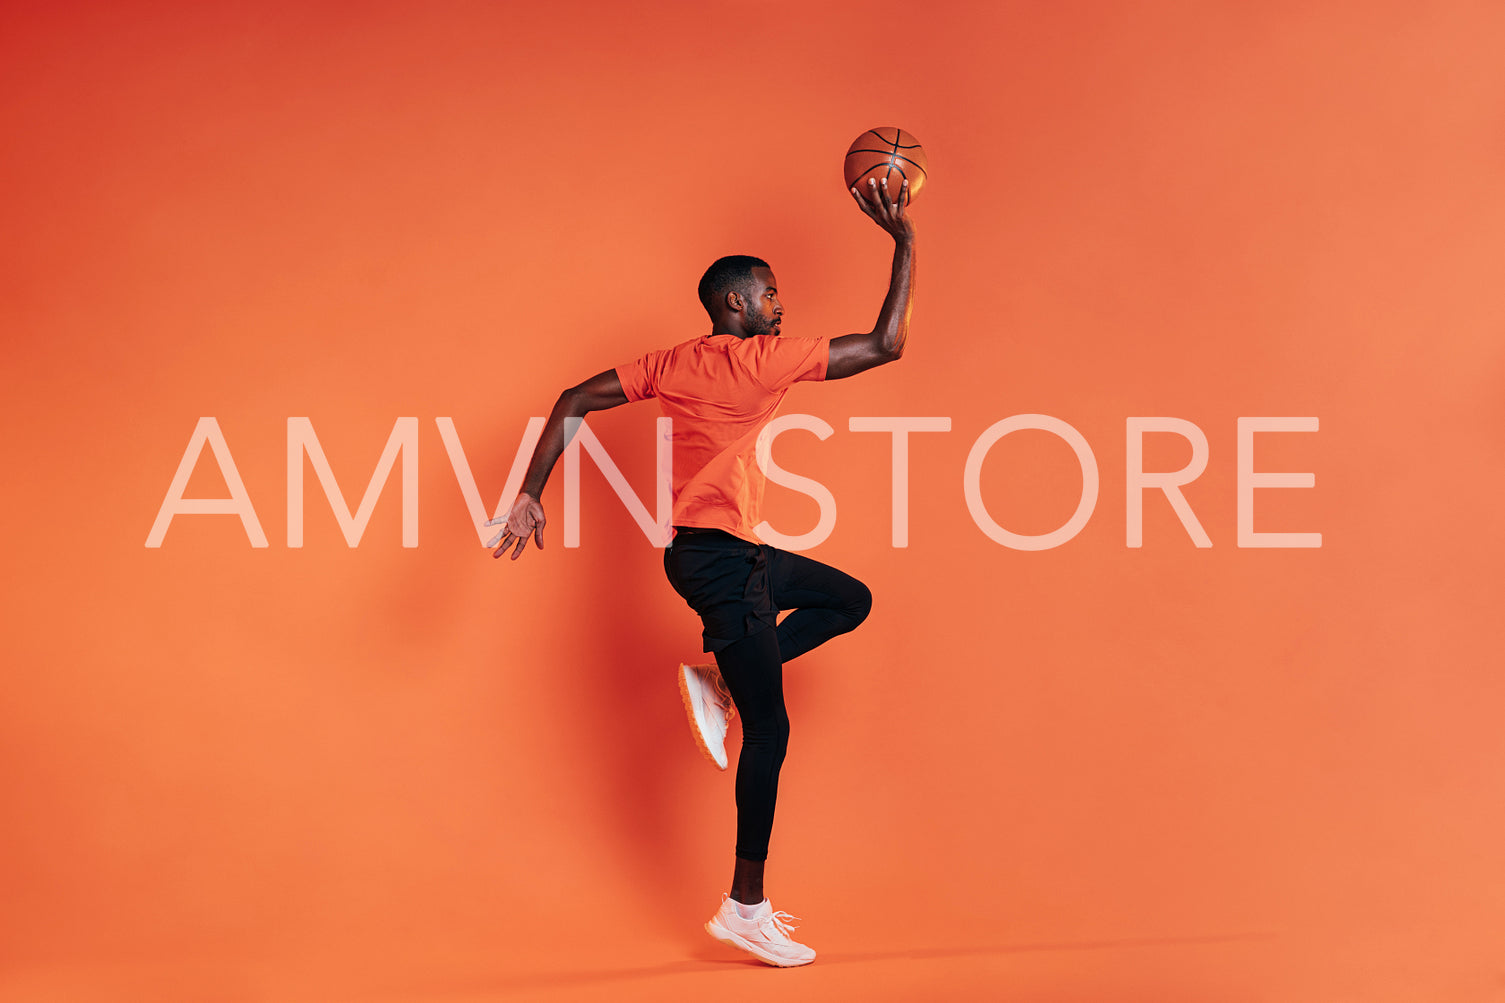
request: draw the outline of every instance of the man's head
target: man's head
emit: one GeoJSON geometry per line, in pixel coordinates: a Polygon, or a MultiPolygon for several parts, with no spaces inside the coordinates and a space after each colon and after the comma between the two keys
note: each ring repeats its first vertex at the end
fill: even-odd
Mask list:
{"type": "Polygon", "coordinates": [[[778,334],[783,309],[778,299],[774,275],[766,262],[759,258],[745,255],[734,255],[720,258],[709,267],[699,283],[698,292],[700,300],[713,321],[713,333],[730,333],[742,337],[767,334],[778,334]]]}

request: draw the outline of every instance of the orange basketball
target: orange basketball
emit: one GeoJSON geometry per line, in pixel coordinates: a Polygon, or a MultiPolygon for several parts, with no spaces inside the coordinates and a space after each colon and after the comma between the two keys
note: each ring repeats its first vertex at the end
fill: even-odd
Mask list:
{"type": "Polygon", "coordinates": [[[849,147],[844,160],[844,177],[849,189],[867,182],[868,178],[887,179],[890,196],[898,199],[904,179],[909,181],[909,199],[913,199],[923,187],[927,173],[927,160],[924,150],[911,134],[896,127],[877,127],[862,133],[849,147]]]}

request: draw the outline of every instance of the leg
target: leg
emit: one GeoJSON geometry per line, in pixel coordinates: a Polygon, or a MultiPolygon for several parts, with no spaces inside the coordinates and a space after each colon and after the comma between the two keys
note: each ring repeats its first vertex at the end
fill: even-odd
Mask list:
{"type": "Polygon", "coordinates": [[[762,873],[773,822],[779,773],[787,751],[790,728],[782,690],[782,667],[776,631],[766,629],[731,644],[716,653],[716,661],[743,722],[743,743],[738,762],[735,791],[738,814],[736,855],[738,860],[731,897],[748,905],[762,902],[762,873]]]}
{"type": "Polygon", "coordinates": [[[766,860],[751,861],[738,856],[735,861],[730,897],[737,902],[747,905],[757,905],[764,900],[763,882],[766,860]]]}
{"type": "Polygon", "coordinates": [[[793,610],[779,625],[777,631],[780,656],[785,663],[837,636],[853,630],[865,620],[871,608],[872,594],[862,582],[832,567],[799,555],[770,548],[770,576],[774,602],[779,610],[793,610]]]}
{"type": "Polygon", "coordinates": [[[737,773],[738,837],[737,856],[731,892],[705,927],[714,939],[744,951],[772,966],[789,967],[810,964],[817,952],[791,939],[788,914],[775,912],[763,891],[763,878],[780,766],[787,748],[789,729],[782,696],[782,663],[779,657],[777,631],[767,627],[717,652],[718,664],[744,718],[744,742],[737,773]]]}
{"type": "Polygon", "coordinates": [[[720,673],[743,720],[743,746],[736,779],[738,830],[735,867],[731,893],[706,928],[717,939],[746,950],[768,963],[783,966],[808,964],[816,952],[789,939],[786,914],[774,913],[763,892],[763,879],[781,766],[786,755],[790,728],[782,691],[782,663],[858,626],[868,614],[872,596],[860,582],[828,566],[771,548],[715,540],[693,539],[665,551],[665,568],[672,586],[702,618],[707,650],[714,650],[720,673]],[[773,626],[777,610],[794,609],[781,625],[773,626]]]}
{"type": "Polygon", "coordinates": [[[860,625],[871,609],[871,593],[860,581],[834,568],[801,556],[769,548],[770,589],[778,609],[794,609],[776,628],[745,637],[716,653],[718,665],[743,721],[743,746],[737,770],[738,842],[731,897],[747,905],[763,901],[763,875],[774,814],[779,773],[786,754],[790,727],[782,691],[782,663],[860,625]]]}

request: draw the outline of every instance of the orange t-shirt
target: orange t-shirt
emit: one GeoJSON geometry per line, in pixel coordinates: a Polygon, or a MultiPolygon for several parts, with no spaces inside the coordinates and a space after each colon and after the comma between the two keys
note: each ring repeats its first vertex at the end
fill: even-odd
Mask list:
{"type": "Polygon", "coordinates": [[[673,525],[719,529],[750,542],[759,543],[753,528],[762,521],[760,511],[767,479],[755,459],[756,440],[793,382],[824,380],[829,358],[829,340],[763,335],[740,339],[733,334],[709,335],[649,354],[615,370],[629,402],[656,397],[664,414],[672,419],[673,525]]]}

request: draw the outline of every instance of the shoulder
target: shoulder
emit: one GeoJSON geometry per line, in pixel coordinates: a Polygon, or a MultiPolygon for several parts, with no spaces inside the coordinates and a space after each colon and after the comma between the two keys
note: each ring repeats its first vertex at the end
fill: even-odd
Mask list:
{"type": "Polygon", "coordinates": [[[647,365],[661,365],[683,357],[694,352],[698,345],[706,339],[700,338],[693,338],[667,347],[651,349],[640,356],[639,361],[647,365]]]}
{"type": "Polygon", "coordinates": [[[828,344],[828,339],[796,337],[783,335],[761,335],[744,339],[736,349],[749,356],[768,359],[794,357],[805,357],[821,350],[828,344]]]}
{"type": "Polygon", "coordinates": [[[769,335],[746,339],[757,344],[748,345],[743,359],[748,368],[764,386],[771,390],[780,390],[795,382],[824,379],[829,357],[829,339],[815,338],[800,338],[781,335],[769,335]]]}

